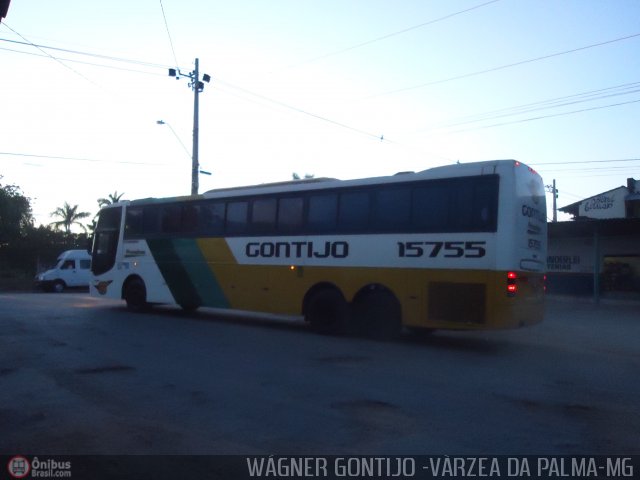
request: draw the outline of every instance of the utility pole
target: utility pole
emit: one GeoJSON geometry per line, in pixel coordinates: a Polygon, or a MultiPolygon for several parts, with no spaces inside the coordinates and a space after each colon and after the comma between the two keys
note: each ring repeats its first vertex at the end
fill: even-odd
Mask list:
{"type": "Polygon", "coordinates": [[[553,223],[557,223],[557,202],[558,192],[556,186],[556,180],[554,179],[552,185],[546,185],[547,190],[553,195],[553,223]]]}
{"type": "Polygon", "coordinates": [[[195,58],[195,70],[187,74],[183,74],[179,69],[169,69],[169,75],[178,79],[181,77],[188,77],[191,81],[188,86],[194,90],[194,107],[193,130],[192,164],[191,195],[197,195],[199,188],[199,110],[199,95],[204,89],[204,82],[210,83],[210,75],[204,74],[201,82],[199,70],[199,59],[195,58]]]}
{"type": "Polygon", "coordinates": [[[194,92],[194,108],[193,131],[192,163],[192,172],[191,195],[197,195],[199,188],[199,181],[198,177],[199,163],[198,155],[199,149],[199,94],[200,90],[199,71],[199,59],[195,58],[195,65],[194,76],[191,85],[194,92]]]}

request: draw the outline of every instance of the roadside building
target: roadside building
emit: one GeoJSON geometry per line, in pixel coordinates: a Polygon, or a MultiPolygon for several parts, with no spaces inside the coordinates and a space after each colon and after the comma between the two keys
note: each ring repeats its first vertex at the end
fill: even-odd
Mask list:
{"type": "Polygon", "coordinates": [[[601,296],[607,297],[640,299],[640,181],[629,177],[626,185],[599,194],[558,209],[573,216],[572,221],[548,223],[549,236],[547,266],[548,272],[547,291],[552,294],[592,295],[597,302],[601,296]]]}

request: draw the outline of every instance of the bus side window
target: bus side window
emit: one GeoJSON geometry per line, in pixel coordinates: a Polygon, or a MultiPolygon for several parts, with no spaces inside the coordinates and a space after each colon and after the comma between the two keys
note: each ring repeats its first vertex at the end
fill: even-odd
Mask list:
{"type": "Polygon", "coordinates": [[[130,237],[135,237],[139,236],[143,234],[143,207],[129,207],[126,212],[125,227],[125,238],[130,237]]]}
{"type": "Polygon", "coordinates": [[[143,208],[143,231],[145,235],[153,235],[159,233],[159,208],[154,205],[148,205],[143,208]]]}
{"type": "Polygon", "coordinates": [[[493,178],[489,181],[485,181],[477,184],[475,188],[473,201],[474,207],[474,226],[482,231],[496,231],[497,227],[498,182],[497,178],[493,178]]]}
{"type": "Polygon", "coordinates": [[[477,228],[474,224],[474,219],[478,210],[478,206],[474,204],[474,185],[468,181],[459,181],[464,179],[457,179],[452,182],[452,187],[451,191],[452,195],[453,211],[457,212],[451,218],[452,227],[456,231],[475,231],[477,228]]]}
{"type": "Polygon", "coordinates": [[[312,232],[316,233],[331,232],[335,231],[337,218],[337,208],[338,200],[336,194],[331,193],[327,194],[310,195],[308,202],[307,228],[312,232]]]}
{"type": "Polygon", "coordinates": [[[251,213],[251,229],[253,233],[267,233],[271,232],[274,233],[275,227],[277,202],[275,198],[261,198],[253,201],[251,213]]]}
{"type": "Polygon", "coordinates": [[[449,190],[446,184],[439,182],[429,182],[414,189],[412,193],[412,223],[416,231],[431,232],[445,232],[450,229],[449,220],[449,190]]]}
{"type": "Polygon", "coordinates": [[[338,226],[340,231],[362,231],[366,229],[369,223],[370,201],[370,197],[369,192],[363,191],[359,192],[349,192],[341,193],[338,214],[338,226]]]}
{"type": "Polygon", "coordinates": [[[248,224],[247,220],[248,214],[248,201],[235,201],[227,203],[226,232],[229,234],[242,234],[247,232],[248,228],[248,224]]]}
{"type": "Polygon", "coordinates": [[[202,233],[208,235],[220,235],[224,233],[225,211],[225,205],[222,201],[217,203],[205,203],[200,206],[199,219],[199,228],[202,233]]]}
{"type": "Polygon", "coordinates": [[[277,226],[278,232],[289,233],[297,233],[301,231],[303,224],[303,213],[304,201],[302,197],[296,197],[286,198],[279,198],[278,207],[277,226]]]}
{"type": "Polygon", "coordinates": [[[182,220],[181,231],[188,233],[192,233],[198,230],[198,224],[200,205],[196,204],[185,204],[182,209],[182,220]]]}
{"type": "Polygon", "coordinates": [[[377,231],[389,231],[408,230],[410,224],[411,214],[411,192],[410,187],[406,186],[385,188],[375,192],[375,199],[372,222],[373,229],[377,231]]]}
{"type": "Polygon", "coordinates": [[[181,207],[178,205],[167,205],[162,208],[161,219],[161,229],[162,233],[175,233],[180,231],[181,227],[181,207]]]}

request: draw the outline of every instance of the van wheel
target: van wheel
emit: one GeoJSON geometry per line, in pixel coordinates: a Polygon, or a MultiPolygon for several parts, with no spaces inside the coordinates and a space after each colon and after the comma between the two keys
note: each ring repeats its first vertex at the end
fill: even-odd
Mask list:
{"type": "Polygon", "coordinates": [[[123,296],[130,311],[137,312],[141,312],[145,311],[150,307],[146,300],[146,288],[144,282],[139,278],[133,278],[126,282],[124,287],[123,296]]]}
{"type": "Polygon", "coordinates": [[[367,337],[382,340],[387,340],[394,339],[399,337],[402,329],[401,308],[399,303],[394,295],[389,291],[385,289],[375,289],[362,294],[354,302],[354,315],[356,322],[367,337]]]}
{"type": "Polygon", "coordinates": [[[61,280],[57,280],[53,283],[52,290],[53,292],[58,293],[62,293],[65,289],[65,283],[61,280]]]}
{"type": "Polygon", "coordinates": [[[337,289],[331,288],[323,288],[323,289],[313,293],[306,303],[305,312],[305,318],[316,332],[324,334],[342,334],[347,332],[347,328],[349,324],[349,306],[341,293],[337,289]]]}

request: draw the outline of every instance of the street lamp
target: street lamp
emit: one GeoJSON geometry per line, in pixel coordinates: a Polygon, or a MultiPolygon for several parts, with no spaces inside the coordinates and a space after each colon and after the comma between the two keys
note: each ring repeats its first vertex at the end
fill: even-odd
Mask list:
{"type": "MultiPolygon", "coordinates": [[[[172,133],[178,141],[189,158],[193,158],[191,154],[187,148],[184,143],[177,134],[171,125],[167,122],[163,120],[158,120],[157,119],[156,124],[161,125],[165,125],[170,129],[172,133]]],[[[201,174],[207,175],[211,175],[211,172],[199,169],[198,172],[201,174]]]]}
{"type": "Polygon", "coordinates": [[[162,120],[158,120],[155,122],[159,125],[166,125],[171,131],[182,147],[185,152],[189,158],[191,158],[191,154],[185,145],[172,127],[169,123],[162,120]]]}

